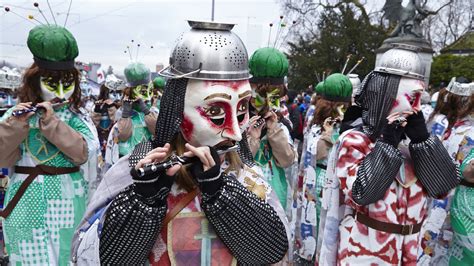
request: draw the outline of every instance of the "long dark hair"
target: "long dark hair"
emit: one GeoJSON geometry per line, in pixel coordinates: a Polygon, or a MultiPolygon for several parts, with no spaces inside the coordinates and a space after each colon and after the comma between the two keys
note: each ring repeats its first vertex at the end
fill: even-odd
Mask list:
{"type": "Polygon", "coordinates": [[[435,108],[430,117],[428,121],[432,121],[432,120],[436,114],[441,114],[445,115],[449,123],[449,127],[452,127],[458,119],[465,117],[466,115],[470,113],[469,108],[469,96],[462,96],[451,93],[444,88],[439,91],[438,98],[435,108]]]}
{"type": "Polygon", "coordinates": [[[459,114],[459,118],[461,118],[461,119],[469,115],[474,114],[474,94],[470,94],[472,95],[468,96],[469,98],[468,102],[465,106],[465,108],[461,109],[460,113],[459,114]]]}
{"type": "Polygon", "coordinates": [[[105,86],[105,84],[101,85],[99,94],[98,99],[99,100],[105,100],[109,99],[109,88],[105,86]]]}
{"type": "Polygon", "coordinates": [[[54,82],[64,79],[73,79],[75,83],[75,87],[70,99],[71,106],[75,109],[78,110],[80,106],[81,97],[80,80],[80,73],[77,69],[63,70],[48,70],[40,68],[34,62],[25,72],[23,76],[23,81],[18,91],[18,97],[21,102],[31,102],[35,104],[45,101],[41,98],[40,77],[51,77],[54,82]]]}
{"type": "Polygon", "coordinates": [[[342,105],[347,109],[349,105],[349,103],[345,102],[336,102],[325,100],[324,98],[320,98],[317,102],[313,116],[313,118],[309,126],[315,125],[319,125],[322,126],[325,120],[329,117],[335,118],[339,116],[339,114],[337,108],[342,105]]]}

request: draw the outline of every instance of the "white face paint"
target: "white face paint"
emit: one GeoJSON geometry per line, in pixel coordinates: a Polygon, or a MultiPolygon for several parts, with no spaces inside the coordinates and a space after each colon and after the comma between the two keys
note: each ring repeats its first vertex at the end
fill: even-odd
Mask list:
{"type": "Polygon", "coordinates": [[[248,106],[251,96],[251,88],[248,80],[240,81],[213,81],[189,80],[187,86],[185,98],[184,117],[181,127],[181,131],[186,141],[195,146],[212,146],[227,141],[240,141],[242,137],[240,127],[248,122],[248,106]]]}
{"type": "Polygon", "coordinates": [[[60,80],[57,82],[53,81],[50,77],[40,77],[40,84],[43,101],[50,101],[56,98],[67,100],[71,97],[74,91],[75,87],[75,81],[66,81],[60,80]]]}
{"type": "Polygon", "coordinates": [[[424,81],[419,80],[410,78],[402,77],[399,84],[396,98],[393,104],[392,110],[389,112],[391,113],[407,111],[421,111],[421,95],[424,89],[425,85],[424,81]]]}

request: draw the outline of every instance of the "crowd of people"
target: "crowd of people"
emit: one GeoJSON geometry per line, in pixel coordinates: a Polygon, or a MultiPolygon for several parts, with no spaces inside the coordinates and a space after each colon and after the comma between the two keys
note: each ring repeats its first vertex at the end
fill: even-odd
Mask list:
{"type": "Polygon", "coordinates": [[[97,97],[81,87],[81,76],[74,63],[79,51],[75,38],[66,28],[52,25],[37,26],[30,31],[27,43],[35,61],[24,71],[16,100],[2,101],[2,107],[8,107],[0,119],[0,164],[9,180],[1,213],[5,256],[12,265],[144,265],[269,265],[474,265],[474,83],[467,77],[453,77],[449,84],[432,95],[427,92],[423,64],[415,48],[405,45],[395,46],[383,54],[379,64],[361,81],[357,74],[332,73],[303,93],[287,89],[288,63],[285,54],[273,47],[259,48],[249,58],[245,45],[233,31],[233,24],[190,21],[191,29],[180,36],[170,57],[170,66],[159,72],[161,76],[151,81],[149,69],[141,62],[131,61],[124,70],[125,81],[112,74],[106,76],[97,97]]]}

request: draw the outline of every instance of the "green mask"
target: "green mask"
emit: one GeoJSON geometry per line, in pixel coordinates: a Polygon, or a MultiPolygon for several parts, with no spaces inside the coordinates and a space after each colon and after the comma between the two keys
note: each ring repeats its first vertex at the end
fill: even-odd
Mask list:
{"type": "Polygon", "coordinates": [[[75,84],[74,80],[67,81],[61,80],[55,81],[50,77],[40,77],[40,84],[42,95],[43,101],[50,101],[56,98],[68,100],[74,92],[75,84]]]}
{"type": "Polygon", "coordinates": [[[265,112],[269,110],[277,111],[280,110],[280,91],[281,90],[277,89],[272,90],[274,91],[268,92],[263,96],[258,93],[257,94],[254,90],[253,94],[254,102],[253,100],[253,105],[254,107],[259,113],[263,111],[265,112]]]}
{"type": "Polygon", "coordinates": [[[132,95],[133,99],[136,99],[141,98],[145,101],[149,101],[151,100],[153,96],[153,92],[150,86],[144,85],[139,85],[134,88],[133,89],[132,95]]]}

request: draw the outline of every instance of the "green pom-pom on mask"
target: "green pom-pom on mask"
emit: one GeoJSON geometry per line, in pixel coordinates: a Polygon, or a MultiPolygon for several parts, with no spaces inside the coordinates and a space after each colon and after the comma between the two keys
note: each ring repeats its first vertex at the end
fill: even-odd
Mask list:
{"type": "Polygon", "coordinates": [[[279,84],[283,84],[283,78],[287,75],[288,71],[288,61],[286,57],[283,53],[278,50],[274,48],[267,47],[265,48],[261,48],[255,51],[252,55],[249,61],[249,66],[251,75],[253,76],[250,81],[253,83],[262,83],[279,84]]]}
{"type": "Polygon", "coordinates": [[[324,82],[322,81],[323,82],[319,82],[315,87],[315,92],[318,94],[322,94],[323,92],[324,86],[324,82]]]}
{"type": "Polygon", "coordinates": [[[147,85],[150,81],[150,70],[142,63],[136,62],[135,62],[128,64],[124,71],[124,74],[129,85],[130,86],[134,86],[146,84],[147,85]]]}
{"type": "Polygon", "coordinates": [[[44,63],[45,67],[54,69],[69,68],[74,67],[74,60],[79,54],[77,43],[73,35],[65,28],[53,25],[40,25],[32,29],[29,33],[27,43],[29,49],[35,57],[35,61],[39,62],[41,68],[41,63],[44,63]],[[65,62],[69,64],[58,64],[54,65],[54,63],[60,63],[65,62]]]}
{"type": "Polygon", "coordinates": [[[158,88],[161,89],[165,87],[166,82],[164,78],[162,77],[156,77],[153,81],[153,86],[154,88],[158,88]]]}
{"type": "Polygon", "coordinates": [[[324,99],[331,101],[344,102],[350,102],[352,94],[352,84],[347,76],[340,73],[332,74],[325,79],[324,82],[320,82],[316,88],[316,92],[321,95],[324,99]],[[318,90],[318,86],[322,85],[318,90]]]}

